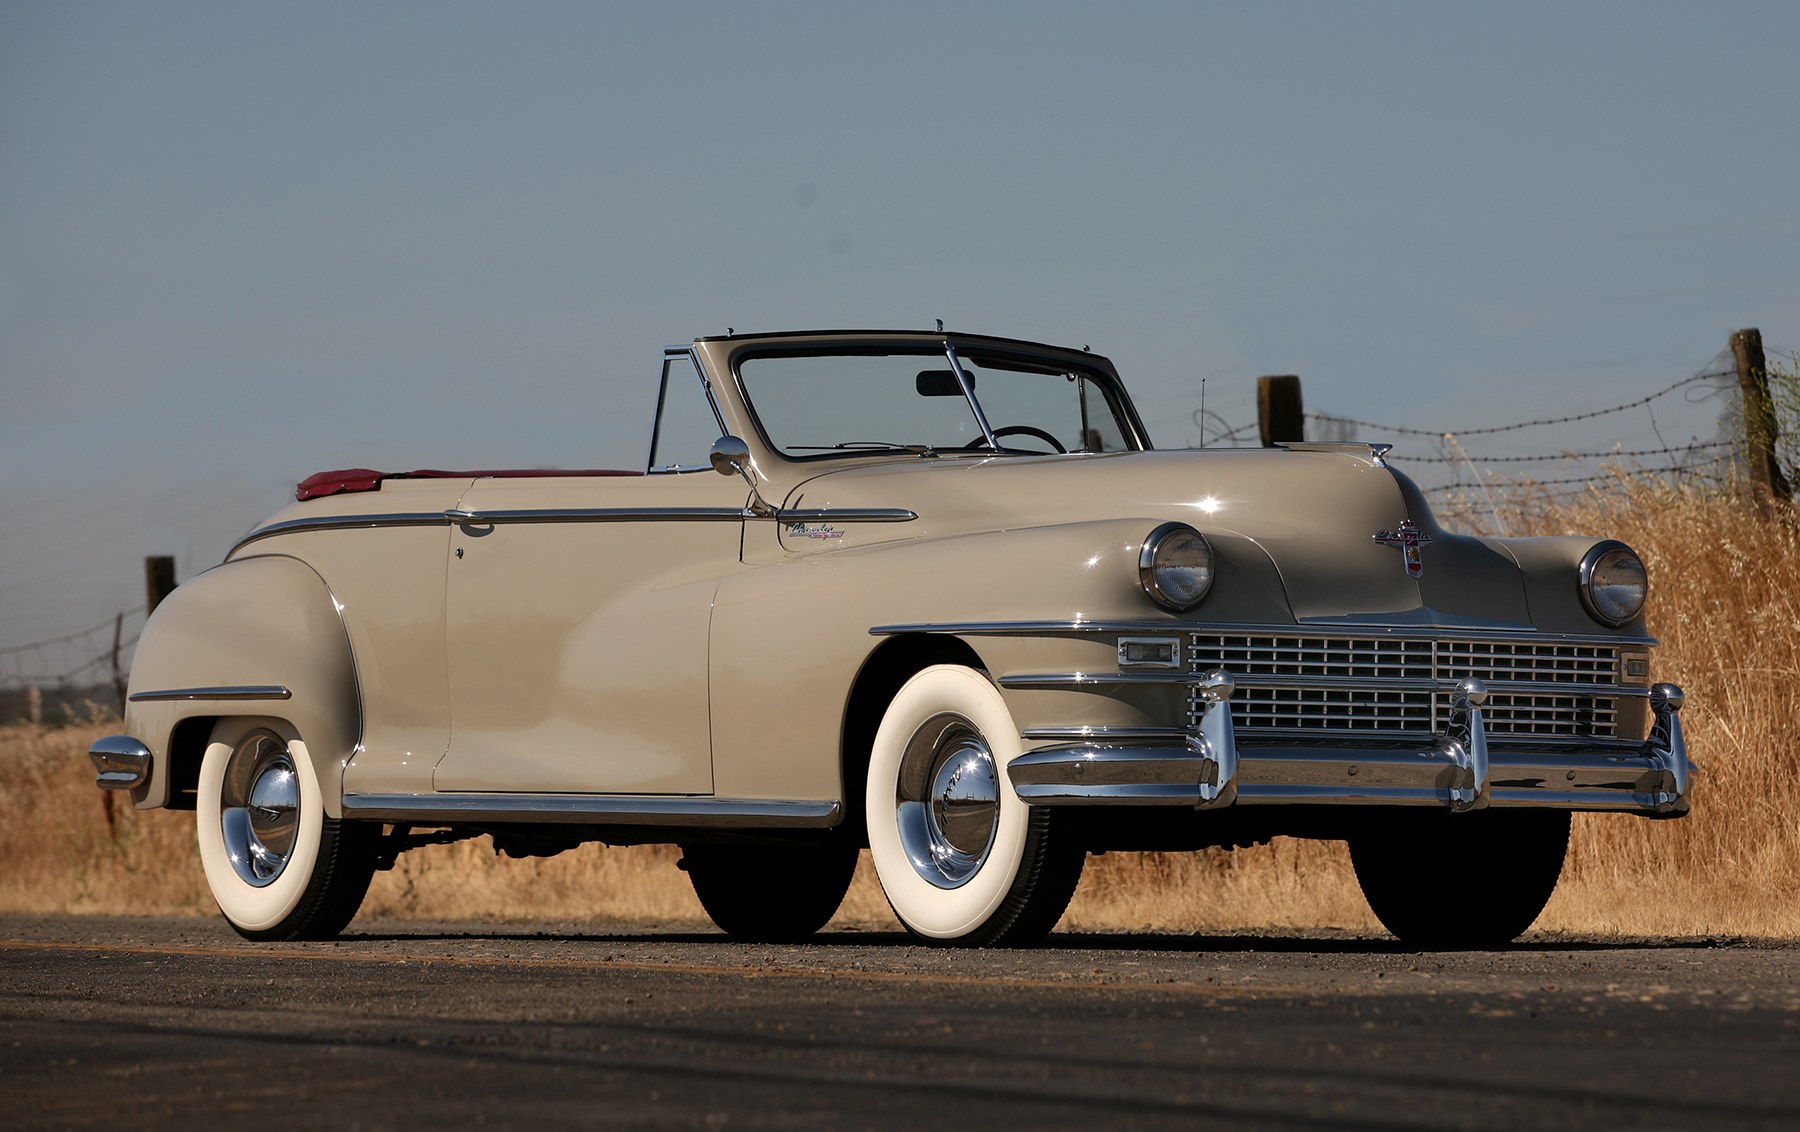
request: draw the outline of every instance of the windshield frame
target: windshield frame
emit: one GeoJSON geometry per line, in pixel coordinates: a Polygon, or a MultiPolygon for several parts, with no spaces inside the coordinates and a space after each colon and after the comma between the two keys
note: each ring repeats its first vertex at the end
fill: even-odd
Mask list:
{"type": "Polygon", "coordinates": [[[786,341],[749,342],[729,355],[729,375],[743,411],[766,451],[779,460],[801,464],[850,458],[1013,457],[1066,455],[1010,448],[994,437],[993,429],[964,369],[963,354],[998,357],[1057,372],[1074,373],[1095,386],[1111,411],[1127,452],[1153,448],[1131,401],[1109,362],[1100,356],[1026,342],[956,335],[922,336],[899,331],[891,337],[885,335],[856,339],[818,339],[806,342],[786,341]],[[988,447],[931,449],[923,445],[886,448],[850,448],[799,454],[786,451],[771,438],[740,371],[743,361],[774,357],[827,357],[836,355],[942,357],[956,375],[962,393],[988,447]]]}

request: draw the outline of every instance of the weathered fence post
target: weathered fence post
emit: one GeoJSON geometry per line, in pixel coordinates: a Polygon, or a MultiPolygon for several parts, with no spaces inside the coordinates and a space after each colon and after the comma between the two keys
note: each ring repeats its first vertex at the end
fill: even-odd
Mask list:
{"type": "Polygon", "coordinates": [[[160,601],[176,588],[175,559],[170,556],[151,556],[145,558],[146,596],[146,615],[153,613],[160,601]]]}
{"type": "Polygon", "coordinates": [[[30,685],[26,691],[26,709],[28,721],[34,725],[42,724],[42,691],[37,685],[30,685]]]}
{"type": "Polygon", "coordinates": [[[114,632],[110,656],[112,677],[120,717],[122,720],[126,704],[126,679],[121,666],[122,627],[125,614],[121,612],[115,616],[114,632]]]}
{"type": "Polygon", "coordinates": [[[1762,339],[1759,328],[1746,328],[1732,333],[1730,346],[1736,363],[1744,428],[1745,456],[1755,504],[1766,518],[1775,501],[1788,502],[1793,493],[1775,455],[1778,427],[1768,383],[1762,339]]]}
{"type": "Polygon", "coordinates": [[[1268,447],[1281,443],[1304,441],[1304,418],[1300,378],[1296,375],[1261,376],[1257,380],[1257,402],[1259,431],[1262,445],[1268,447]]]}

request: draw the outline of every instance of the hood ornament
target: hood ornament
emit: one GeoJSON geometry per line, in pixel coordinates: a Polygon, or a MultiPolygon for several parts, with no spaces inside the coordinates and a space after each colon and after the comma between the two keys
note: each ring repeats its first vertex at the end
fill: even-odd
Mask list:
{"type": "Polygon", "coordinates": [[[1374,541],[1390,546],[1398,547],[1402,552],[1405,569],[1408,576],[1416,579],[1422,576],[1424,569],[1421,548],[1433,541],[1429,535],[1418,529],[1411,519],[1406,519],[1394,530],[1382,530],[1373,536],[1374,541]]]}

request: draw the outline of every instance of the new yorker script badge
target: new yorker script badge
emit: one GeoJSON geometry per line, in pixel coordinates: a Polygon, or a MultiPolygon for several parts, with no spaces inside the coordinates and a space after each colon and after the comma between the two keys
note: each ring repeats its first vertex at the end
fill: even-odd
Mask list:
{"type": "Polygon", "coordinates": [[[1421,548],[1432,541],[1429,535],[1419,530],[1411,519],[1406,519],[1394,531],[1384,530],[1372,536],[1375,541],[1401,549],[1406,573],[1413,578],[1421,577],[1424,569],[1421,548]]]}

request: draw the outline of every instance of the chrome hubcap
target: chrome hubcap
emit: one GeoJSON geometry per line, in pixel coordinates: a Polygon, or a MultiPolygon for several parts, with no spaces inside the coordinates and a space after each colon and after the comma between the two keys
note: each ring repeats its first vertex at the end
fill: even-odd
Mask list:
{"type": "Polygon", "coordinates": [[[903,755],[898,779],[897,816],[902,845],[917,874],[937,887],[951,889],[966,883],[980,868],[992,847],[1000,813],[1000,780],[992,753],[976,726],[960,715],[945,713],[933,717],[915,732],[903,755]]]}
{"type": "Polygon", "coordinates": [[[300,813],[300,792],[294,762],[285,741],[271,731],[257,730],[242,738],[228,761],[221,789],[221,823],[224,845],[233,870],[246,883],[259,888],[272,883],[286,867],[296,843],[300,813]]]}

